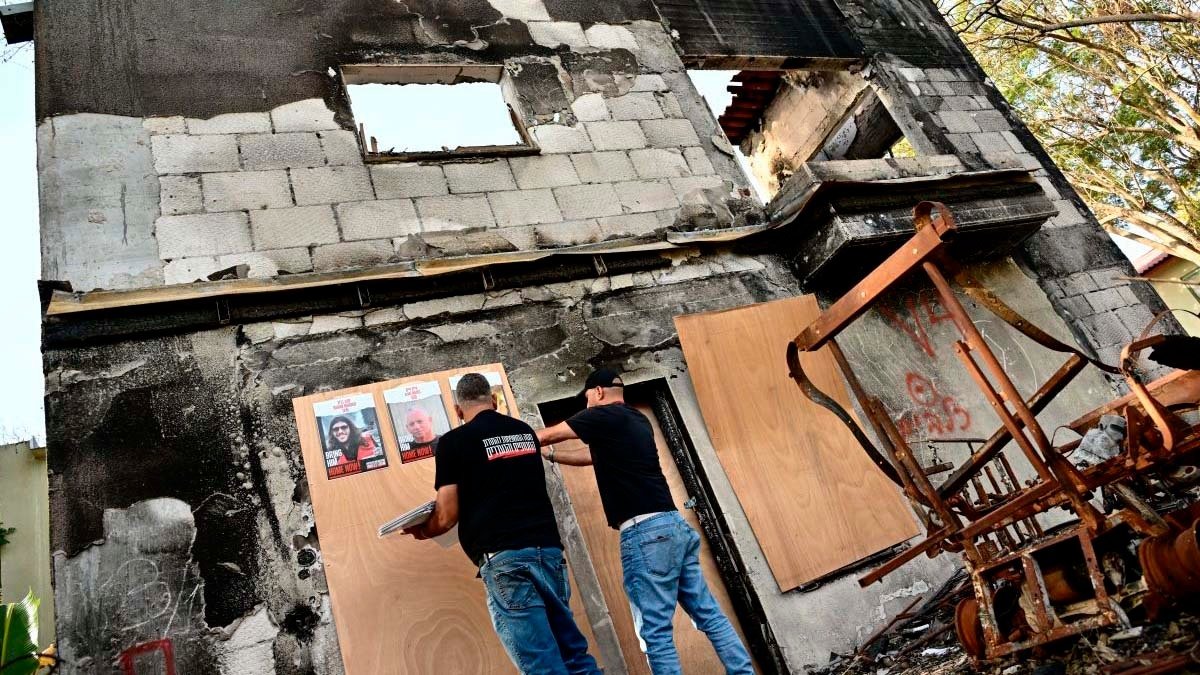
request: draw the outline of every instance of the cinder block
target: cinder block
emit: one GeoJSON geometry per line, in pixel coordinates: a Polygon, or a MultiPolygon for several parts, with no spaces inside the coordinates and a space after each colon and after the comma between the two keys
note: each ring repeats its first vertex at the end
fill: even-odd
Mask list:
{"type": "Polygon", "coordinates": [[[395,256],[392,240],[373,240],[369,241],[342,242],[316,247],[313,251],[313,269],[317,272],[366,267],[387,263],[395,256]]]}
{"type": "Polygon", "coordinates": [[[397,164],[371,165],[370,171],[374,184],[376,195],[381,199],[408,198],[449,194],[449,189],[441,165],[397,164]]]}
{"type": "Polygon", "coordinates": [[[536,44],[552,48],[565,45],[572,50],[582,50],[588,47],[587,39],[581,25],[577,22],[541,21],[531,21],[526,24],[530,34],[536,44]]]}
{"type": "Polygon", "coordinates": [[[657,95],[658,102],[666,118],[684,118],[685,116],[678,98],[673,92],[668,92],[657,95]]]}
{"type": "Polygon", "coordinates": [[[591,151],[593,147],[592,143],[583,126],[569,127],[564,125],[548,124],[543,124],[531,127],[531,133],[542,154],[553,154],[591,151]]]}
{"type": "Polygon", "coordinates": [[[182,134],[186,133],[187,129],[185,118],[181,116],[170,116],[168,117],[152,117],[143,119],[142,125],[151,135],[174,134],[182,134]]]}
{"type": "Polygon", "coordinates": [[[299,273],[312,271],[312,263],[308,247],[247,252],[217,256],[218,269],[225,269],[236,265],[245,264],[249,265],[248,278],[265,278],[277,276],[281,273],[299,273]]]}
{"type": "Polygon", "coordinates": [[[528,189],[556,187],[581,183],[569,155],[540,155],[525,157],[514,157],[509,160],[517,187],[523,190],[528,189]]]}
{"type": "Polygon", "coordinates": [[[217,262],[217,258],[212,256],[205,256],[201,257],[190,257],[174,259],[166,263],[163,267],[163,280],[166,285],[193,283],[206,280],[209,275],[220,269],[217,262]]]}
{"type": "Polygon", "coordinates": [[[613,119],[620,121],[661,119],[665,116],[657,100],[655,94],[648,92],[638,92],[610,98],[606,102],[613,119]]]}
{"type": "Polygon", "coordinates": [[[243,135],[239,138],[243,166],[249,170],[259,170],[318,167],[325,164],[324,154],[319,139],[315,133],[295,132],[291,133],[243,135]]]}
{"type": "Polygon", "coordinates": [[[665,149],[653,148],[630,151],[629,156],[640,178],[669,178],[690,176],[691,172],[682,152],[677,149],[665,149]]]}
{"type": "Polygon", "coordinates": [[[613,121],[611,122],[590,122],[585,124],[588,133],[596,150],[602,151],[609,150],[636,149],[646,147],[647,143],[646,137],[638,122],[632,121],[613,121]]]}
{"type": "Polygon", "coordinates": [[[550,188],[525,190],[489,193],[488,197],[498,226],[505,227],[557,222],[564,220],[550,188]]]}
{"type": "Polygon", "coordinates": [[[268,113],[262,112],[249,112],[245,113],[232,113],[217,115],[208,119],[187,119],[187,132],[194,135],[215,134],[266,133],[270,133],[272,127],[268,113]]]}
{"type": "Polygon", "coordinates": [[[585,31],[586,40],[591,46],[601,49],[619,49],[638,50],[638,43],[631,31],[626,27],[606,24],[594,24],[585,31]]]}
{"type": "Polygon", "coordinates": [[[426,197],[416,199],[416,206],[421,220],[422,230],[428,232],[455,230],[477,227],[495,227],[495,220],[485,195],[447,195],[426,197]]]}
{"type": "Polygon", "coordinates": [[[720,175],[709,175],[707,176],[702,176],[678,178],[672,178],[669,182],[676,195],[681,198],[696,190],[715,188],[723,188],[727,191],[732,189],[720,175]]]}
{"type": "Polygon", "coordinates": [[[229,135],[201,136],[177,135],[165,135],[153,136],[151,142],[155,168],[159,174],[170,174],[233,171],[240,169],[236,136],[229,135]]]}
{"type": "Polygon", "coordinates": [[[356,134],[352,132],[343,130],[317,132],[328,164],[332,166],[339,165],[351,165],[355,166],[363,164],[363,158],[356,134]]]}
{"type": "Polygon", "coordinates": [[[399,307],[387,307],[368,312],[363,318],[365,326],[369,326],[380,325],[390,323],[396,323],[405,319],[399,307]]]}
{"type": "Polygon", "coordinates": [[[700,141],[690,121],[686,119],[665,119],[661,120],[649,120],[641,122],[641,126],[650,145],[654,147],[671,147],[694,146],[700,145],[700,141]]]}
{"type": "Polygon", "coordinates": [[[1012,126],[1008,119],[1000,111],[984,109],[974,113],[974,120],[981,130],[987,132],[997,132],[1010,131],[1012,126]]]}
{"type": "Polygon", "coordinates": [[[203,208],[203,203],[199,178],[194,177],[169,175],[160,177],[160,211],[162,215],[178,215],[201,212],[203,208]]]}
{"type": "Polygon", "coordinates": [[[670,184],[664,181],[628,181],[614,186],[622,207],[628,212],[635,213],[647,212],[678,207],[679,203],[670,184]]]}
{"type": "Polygon", "coordinates": [[[279,106],[270,112],[275,132],[337,130],[341,127],[335,121],[333,111],[327,107],[323,99],[307,99],[279,106]]]}
{"type": "Polygon", "coordinates": [[[596,220],[581,220],[544,225],[540,225],[535,228],[536,248],[559,248],[597,243],[603,239],[603,234],[596,220]]]}
{"type": "Polygon", "coordinates": [[[599,216],[616,215],[621,213],[621,205],[617,194],[612,184],[597,184],[593,185],[583,185],[555,188],[553,192],[565,220],[580,220],[599,216]]]}
{"type": "Polygon", "coordinates": [[[1127,303],[1117,287],[1092,292],[1084,296],[1089,304],[1092,308],[1094,313],[1104,312],[1116,309],[1120,307],[1124,307],[1127,303]]]}
{"type": "Polygon", "coordinates": [[[1088,272],[1081,272],[1069,275],[1058,280],[1058,284],[1062,289],[1065,296],[1069,296],[1084,295],[1099,288],[1096,282],[1088,272]]]}
{"type": "Polygon", "coordinates": [[[156,220],[155,232],[161,259],[167,259],[194,256],[210,256],[252,250],[252,244],[247,214],[239,212],[228,213],[163,216],[156,220]]]}
{"type": "Polygon", "coordinates": [[[654,232],[664,227],[655,213],[648,212],[598,218],[598,224],[605,239],[643,236],[654,232]]]}
{"type": "Polygon", "coordinates": [[[374,195],[366,167],[339,166],[295,169],[290,170],[292,183],[297,205],[321,204],[368,200],[373,199],[374,195]]]}
{"type": "Polygon", "coordinates": [[[255,250],[267,250],[335,243],[339,240],[338,229],[331,207],[325,205],[251,211],[250,218],[255,250]]]}
{"type": "Polygon", "coordinates": [[[344,240],[357,240],[401,237],[420,232],[420,221],[412,201],[408,199],[392,199],[345,203],[336,205],[337,214],[344,240]]]}
{"type": "Polygon", "coordinates": [[[964,133],[962,134],[947,134],[946,139],[956,148],[956,154],[962,155],[963,154],[977,153],[978,149],[975,145],[971,134],[964,133]]]}
{"type": "Polygon", "coordinates": [[[487,162],[452,163],[444,165],[443,168],[451,193],[471,193],[493,191],[514,190],[518,187],[506,160],[495,160],[487,162]]]}
{"type": "Polygon", "coordinates": [[[970,113],[961,111],[944,110],[936,114],[937,116],[948,133],[975,133],[981,130],[970,113]]]}
{"type": "Polygon", "coordinates": [[[661,75],[651,74],[646,75],[637,75],[635,81],[632,91],[638,92],[649,91],[663,92],[670,90],[661,75]]]}
{"type": "Polygon", "coordinates": [[[570,155],[577,174],[583,183],[592,183],[617,182],[636,179],[637,175],[631,162],[624,152],[618,151],[609,151],[570,155]]]}
{"type": "Polygon", "coordinates": [[[245,171],[222,173],[209,173],[202,176],[205,210],[211,212],[276,208],[284,208],[292,205],[286,172],[282,170],[274,171],[245,171]]]}
{"type": "Polygon", "coordinates": [[[602,95],[598,93],[587,93],[576,98],[572,105],[572,111],[578,120],[584,122],[608,120],[610,117],[608,108],[602,95]]]}
{"type": "Polygon", "coordinates": [[[717,173],[711,162],[705,150],[701,147],[690,147],[684,149],[683,154],[690,170],[693,175],[707,175],[717,173]]]}
{"type": "Polygon", "coordinates": [[[1131,329],[1126,326],[1115,312],[1105,312],[1080,319],[1079,324],[1087,335],[1091,337],[1094,344],[1100,347],[1105,347],[1124,344],[1132,340],[1135,334],[1131,329]]]}
{"type": "Polygon", "coordinates": [[[972,133],[971,137],[977,148],[983,153],[1004,153],[1011,152],[1011,147],[1002,135],[998,132],[982,132],[973,134],[972,133]]]}
{"type": "Polygon", "coordinates": [[[1009,144],[1014,153],[1027,153],[1028,151],[1024,145],[1016,135],[1010,131],[1002,131],[1001,134],[1009,144]]]}
{"type": "Polygon", "coordinates": [[[308,334],[312,335],[359,328],[363,326],[363,318],[358,316],[339,314],[334,314],[330,315],[322,315],[314,317],[308,334]]]}

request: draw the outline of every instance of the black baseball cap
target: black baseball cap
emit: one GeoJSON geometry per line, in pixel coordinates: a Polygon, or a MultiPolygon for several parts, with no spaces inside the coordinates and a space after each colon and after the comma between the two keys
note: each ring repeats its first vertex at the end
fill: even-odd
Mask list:
{"type": "Polygon", "coordinates": [[[620,375],[616,370],[609,368],[601,368],[592,372],[587,378],[583,389],[579,395],[583,396],[587,390],[597,387],[623,387],[624,385],[620,375]]]}

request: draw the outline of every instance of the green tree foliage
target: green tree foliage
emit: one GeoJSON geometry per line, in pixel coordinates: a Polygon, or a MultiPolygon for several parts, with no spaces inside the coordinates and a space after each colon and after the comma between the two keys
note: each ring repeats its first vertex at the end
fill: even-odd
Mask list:
{"type": "Polygon", "coordinates": [[[0,675],[31,675],[39,669],[40,663],[37,643],[38,637],[37,612],[40,602],[29,593],[20,603],[0,604],[0,675]]]}
{"type": "Polygon", "coordinates": [[[938,0],[940,8],[987,72],[1056,161],[1106,229],[1200,264],[1200,41],[1198,1],[1178,0],[938,0]]]}

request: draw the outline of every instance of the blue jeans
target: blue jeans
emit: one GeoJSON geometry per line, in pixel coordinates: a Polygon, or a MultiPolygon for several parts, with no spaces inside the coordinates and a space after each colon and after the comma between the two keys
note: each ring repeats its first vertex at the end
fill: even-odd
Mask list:
{"type": "Polygon", "coordinates": [[[620,540],[625,589],[630,602],[635,626],[654,675],[676,675],[682,672],[673,637],[673,619],[677,603],[682,606],[698,628],[706,634],[728,674],[754,675],[749,655],[729,621],[707,587],[699,561],[700,537],[677,512],[669,512],[648,519],[621,531],[620,540]]]}
{"type": "Polygon", "coordinates": [[[481,567],[480,574],[487,592],[487,605],[497,634],[513,662],[523,674],[601,674],[594,658],[588,654],[588,643],[575,622],[569,606],[570,589],[563,551],[558,548],[542,548],[538,547],[504,551],[495,555],[481,567]]]}

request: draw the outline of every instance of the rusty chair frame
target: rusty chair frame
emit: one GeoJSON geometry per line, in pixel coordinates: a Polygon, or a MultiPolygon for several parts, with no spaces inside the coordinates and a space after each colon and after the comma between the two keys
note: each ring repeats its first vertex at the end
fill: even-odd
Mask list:
{"type": "Polygon", "coordinates": [[[926,529],[926,537],[859,579],[866,587],[924,553],[932,557],[944,551],[962,552],[975,587],[982,642],[973,648],[974,656],[992,658],[1119,621],[1123,614],[1106,589],[1093,546],[1094,538],[1124,524],[1145,537],[1164,534],[1162,521],[1129,490],[1119,492],[1127,506],[1106,517],[1089,500],[1092,492],[1200,449],[1200,429],[1186,425],[1170,408],[1173,402],[1200,400],[1200,371],[1180,371],[1148,386],[1141,384],[1132,369],[1135,354],[1158,343],[1162,337],[1144,338],[1125,348],[1120,369],[1102,363],[1035,327],[954,263],[949,254],[959,228],[945,204],[924,201],[914,208],[915,235],[815,319],[786,349],[790,375],[809,398],[833,412],[844,422],[880,470],[903,490],[926,529]],[[880,401],[865,392],[835,338],[903,280],[919,272],[928,277],[960,336],[954,345],[956,355],[1001,421],[1001,427],[980,445],[941,485],[935,487],[880,401]],[[1094,467],[1079,469],[1066,457],[1079,441],[1055,448],[1036,417],[1089,363],[1112,375],[1123,375],[1133,393],[1077,420],[1070,427],[1081,434],[1107,412],[1123,412],[1131,424],[1129,450],[1094,467]],[[948,271],[963,293],[1039,345],[1070,355],[1059,369],[1027,399],[1022,396],[960,302],[946,275],[948,271]],[[1043,570],[1036,561],[1040,549],[1077,539],[1092,587],[1093,612],[1086,619],[1066,623],[1059,620],[1049,602],[1043,570]],[[828,347],[882,446],[881,452],[846,409],[822,392],[805,376],[800,354],[828,347]],[[1004,634],[991,603],[997,569],[1018,577],[1028,598],[1034,598],[1029,625],[1035,628],[1022,635],[1004,634]],[[1036,471],[1036,479],[1021,487],[1002,451],[1012,440],[1036,471]],[[1048,536],[1034,516],[1056,507],[1071,509],[1079,521],[1048,536]]]}

